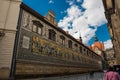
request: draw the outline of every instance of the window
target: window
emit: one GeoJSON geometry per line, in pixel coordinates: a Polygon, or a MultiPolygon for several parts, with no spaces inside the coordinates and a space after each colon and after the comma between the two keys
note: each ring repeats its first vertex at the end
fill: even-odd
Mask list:
{"type": "Polygon", "coordinates": [[[75,47],[78,47],[77,43],[76,45],[75,43],[75,47]]]}
{"type": "Polygon", "coordinates": [[[65,45],[65,37],[61,35],[60,37],[61,41],[61,44],[64,45],[65,45]]]}
{"type": "Polygon", "coordinates": [[[68,40],[68,48],[72,48],[72,41],[70,40],[68,40]]]}
{"type": "Polygon", "coordinates": [[[39,26],[38,29],[38,34],[42,34],[42,30],[39,26]]]}
{"type": "Polygon", "coordinates": [[[89,51],[87,49],[87,56],[89,56],[89,51]]]}
{"type": "Polygon", "coordinates": [[[33,24],[32,30],[33,32],[37,32],[37,26],[33,24]]]}
{"type": "Polygon", "coordinates": [[[80,53],[82,53],[82,46],[80,46],[79,49],[80,49],[80,53]]]}
{"type": "Polygon", "coordinates": [[[74,44],[76,52],[77,50],[78,52],[78,45],[76,44],[74,44]]]}
{"type": "Polygon", "coordinates": [[[86,49],[84,47],[84,53],[86,56],[86,49]]]}
{"type": "Polygon", "coordinates": [[[42,35],[42,29],[43,25],[38,21],[34,20],[33,21],[32,31],[37,33],[41,35],[42,35]]]}
{"type": "Polygon", "coordinates": [[[56,32],[54,30],[50,29],[49,30],[49,39],[54,40],[52,41],[56,41],[56,32]]]}

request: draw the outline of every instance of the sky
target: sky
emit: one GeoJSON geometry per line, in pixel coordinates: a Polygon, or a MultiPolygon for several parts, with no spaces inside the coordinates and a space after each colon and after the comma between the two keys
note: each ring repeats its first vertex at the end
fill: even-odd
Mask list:
{"type": "Polygon", "coordinates": [[[43,16],[45,16],[48,12],[48,10],[53,10],[55,14],[57,23],[59,27],[66,31],[69,31],[69,35],[70,33],[74,38],[78,39],[80,35],[81,36],[84,44],[88,46],[92,45],[94,42],[94,36],[96,35],[99,41],[104,43],[105,49],[113,48],[112,47],[112,45],[109,32],[107,26],[107,21],[104,14],[104,8],[102,2],[102,0],[43,0],[45,1],[37,0],[22,0],[23,2],[24,3],[30,7],[43,16]]]}

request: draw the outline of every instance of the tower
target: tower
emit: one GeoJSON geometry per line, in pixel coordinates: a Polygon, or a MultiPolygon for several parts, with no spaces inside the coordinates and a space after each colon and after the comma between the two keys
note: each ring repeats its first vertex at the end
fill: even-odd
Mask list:
{"type": "Polygon", "coordinates": [[[81,34],[79,29],[79,40],[82,44],[82,39],[81,34]]]}
{"type": "Polygon", "coordinates": [[[104,50],[104,43],[99,42],[99,41],[96,35],[94,37],[94,43],[92,47],[92,50],[98,54],[98,55],[103,56],[103,53],[102,53],[104,50]]]}
{"type": "Polygon", "coordinates": [[[97,36],[95,34],[94,39],[96,43],[98,40],[97,36]]]}

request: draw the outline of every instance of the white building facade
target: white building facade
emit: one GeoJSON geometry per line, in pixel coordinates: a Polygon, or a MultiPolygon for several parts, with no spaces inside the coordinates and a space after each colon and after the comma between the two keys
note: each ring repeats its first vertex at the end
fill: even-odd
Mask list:
{"type": "Polygon", "coordinates": [[[11,66],[12,59],[14,46],[15,36],[17,29],[16,30],[17,26],[18,20],[20,8],[21,0],[0,0],[0,79],[8,78],[10,74],[11,66]]]}

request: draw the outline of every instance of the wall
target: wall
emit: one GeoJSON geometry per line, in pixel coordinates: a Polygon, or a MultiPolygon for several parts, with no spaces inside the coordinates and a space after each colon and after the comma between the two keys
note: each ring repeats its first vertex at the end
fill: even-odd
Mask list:
{"type": "Polygon", "coordinates": [[[110,3],[109,2],[110,0],[103,0],[104,5],[106,12],[105,10],[107,21],[108,19],[108,23],[109,27],[108,25],[109,28],[108,28],[111,33],[112,30],[111,37],[112,41],[114,50],[115,52],[116,64],[120,65],[120,56],[119,58],[120,54],[120,36],[119,38],[120,34],[120,8],[119,4],[120,6],[120,1],[118,0],[112,0],[110,1],[115,1],[111,3],[114,3],[115,2],[115,4],[112,4],[111,7],[109,7],[110,3]],[[106,4],[107,3],[109,4],[106,4]]]}
{"type": "Polygon", "coordinates": [[[0,38],[0,78],[8,78],[10,70],[12,57],[13,53],[14,42],[16,31],[17,23],[19,15],[19,9],[20,11],[19,5],[20,7],[21,0],[0,0],[0,31],[1,31],[6,34],[4,36],[0,38]]]}

